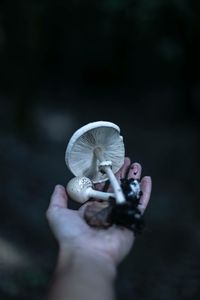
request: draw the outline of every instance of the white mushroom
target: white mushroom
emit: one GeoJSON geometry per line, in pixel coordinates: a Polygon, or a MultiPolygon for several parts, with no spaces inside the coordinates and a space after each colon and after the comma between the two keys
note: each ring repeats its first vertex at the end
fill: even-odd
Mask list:
{"type": "Polygon", "coordinates": [[[70,180],[67,185],[67,191],[70,197],[74,200],[80,203],[84,203],[85,202],[89,199],[91,198],[95,198],[105,200],[109,200],[110,197],[114,197],[114,194],[112,193],[108,193],[99,191],[92,189],[93,185],[90,179],[86,177],[81,177],[77,176],[79,177],[75,177],[70,180]]]}
{"type": "Polygon", "coordinates": [[[74,133],[69,142],[66,151],[65,159],[68,167],[75,176],[86,176],[94,183],[103,182],[109,178],[115,195],[116,201],[119,203],[125,203],[125,198],[120,186],[114,174],[120,169],[124,162],[124,156],[125,150],[122,136],[120,136],[120,130],[118,126],[110,122],[99,121],[97,122],[90,123],[82,127],[74,133]]]}

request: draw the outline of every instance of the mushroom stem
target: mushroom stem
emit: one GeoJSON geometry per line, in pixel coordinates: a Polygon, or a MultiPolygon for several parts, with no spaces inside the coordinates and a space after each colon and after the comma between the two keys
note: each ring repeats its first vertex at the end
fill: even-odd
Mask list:
{"type": "Polygon", "coordinates": [[[90,179],[86,177],[74,177],[68,182],[67,187],[67,191],[70,197],[77,202],[82,203],[83,203],[90,199],[90,198],[94,198],[99,199],[106,200],[108,201],[110,197],[115,197],[114,193],[110,193],[98,191],[93,189],[92,187],[92,183],[90,179]]]}
{"type": "Polygon", "coordinates": [[[101,164],[101,168],[107,175],[113,188],[117,204],[123,204],[126,200],[118,181],[117,180],[113,172],[112,171],[111,166],[105,164],[105,166],[102,165],[102,163],[106,161],[104,157],[101,149],[100,148],[96,148],[94,151],[94,153],[101,164]]]}
{"type": "Polygon", "coordinates": [[[124,195],[118,182],[115,176],[110,167],[106,166],[104,169],[110,181],[113,188],[116,200],[117,203],[120,204],[124,203],[126,201],[124,195]]]}
{"type": "Polygon", "coordinates": [[[110,197],[114,198],[115,197],[114,193],[109,193],[105,192],[97,191],[91,188],[88,188],[88,192],[87,190],[89,198],[94,198],[104,200],[109,200],[110,197]]]}

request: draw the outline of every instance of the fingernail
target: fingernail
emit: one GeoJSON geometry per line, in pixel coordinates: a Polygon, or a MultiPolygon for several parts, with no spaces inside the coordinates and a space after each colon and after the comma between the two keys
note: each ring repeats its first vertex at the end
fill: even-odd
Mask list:
{"type": "Polygon", "coordinates": [[[61,186],[62,185],[57,184],[54,189],[54,192],[56,192],[60,190],[61,186]]]}

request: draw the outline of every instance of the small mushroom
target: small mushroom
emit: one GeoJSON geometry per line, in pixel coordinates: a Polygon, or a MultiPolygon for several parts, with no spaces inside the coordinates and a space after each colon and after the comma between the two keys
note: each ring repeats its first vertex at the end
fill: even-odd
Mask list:
{"type": "Polygon", "coordinates": [[[113,123],[102,121],[97,122],[93,122],[86,125],[77,130],[73,135],[70,140],[67,147],[65,157],[66,163],[68,167],[75,176],[86,176],[94,183],[102,182],[109,179],[112,186],[117,203],[125,203],[125,198],[120,186],[114,174],[120,169],[124,162],[124,156],[125,150],[122,135],[121,137],[119,127],[113,123]]]}
{"type": "Polygon", "coordinates": [[[114,194],[112,193],[103,192],[95,190],[92,187],[93,185],[90,179],[86,177],[81,177],[77,176],[79,177],[75,177],[70,180],[67,185],[67,191],[70,197],[74,200],[80,203],[84,203],[85,202],[91,198],[93,198],[105,200],[109,200],[110,197],[114,198],[114,194]]]}

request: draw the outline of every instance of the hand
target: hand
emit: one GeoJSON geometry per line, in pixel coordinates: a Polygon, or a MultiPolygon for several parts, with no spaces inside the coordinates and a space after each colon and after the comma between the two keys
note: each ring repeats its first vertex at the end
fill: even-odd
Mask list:
{"type": "MultiPolygon", "coordinates": [[[[118,227],[115,225],[107,229],[96,229],[89,226],[83,218],[83,207],[76,211],[67,208],[68,197],[64,187],[60,185],[57,185],[51,197],[50,204],[46,214],[51,228],[59,244],[60,248],[66,251],[70,250],[76,252],[80,251],[97,256],[103,256],[109,258],[116,265],[129,253],[134,241],[134,236],[133,232],[125,228],[118,227]]],[[[136,163],[131,164],[130,159],[126,157],[124,164],[116,175],[119,180],[125,177],[127,172],[128,178],[140,179],[141,173],[141,168],[140,164],[136,163]]],[[[141,181],[141,189],[143,194],[140,200],[139,208],[142,213],[144,213],[150,197],[151,191],[151,178],[146,176],[141,181]]],[[[97,186],[98,190],[103,188],[103,184],[97,186]]]]}

